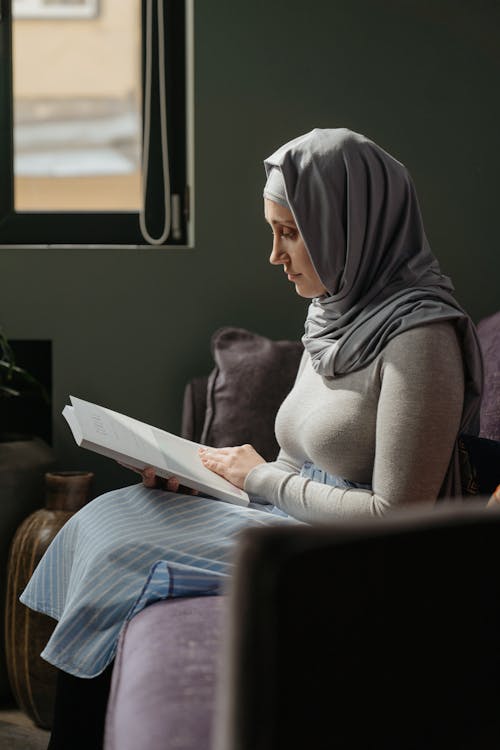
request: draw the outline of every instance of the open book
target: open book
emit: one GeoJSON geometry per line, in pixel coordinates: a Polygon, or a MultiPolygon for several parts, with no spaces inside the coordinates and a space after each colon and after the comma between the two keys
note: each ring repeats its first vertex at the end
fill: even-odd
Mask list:
{"type": "Polygon", "coordinates": [[[249,497],[245,492],[203,466],[198,453],[199,444],[187,440],[124,415],[86,401],[70,396],[72,406],[65,406],[62,413],[70,427],[77,445],[91,450],[142,471],[147,466],[153,467],[157,475],[164,478],[176,476],[182,484],[226,502],[244,506],[249,505],[249,497]]]}

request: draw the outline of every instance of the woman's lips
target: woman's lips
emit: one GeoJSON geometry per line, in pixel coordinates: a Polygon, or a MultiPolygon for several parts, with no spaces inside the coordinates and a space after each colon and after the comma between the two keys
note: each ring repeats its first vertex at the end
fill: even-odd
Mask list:
{"type": "Polygon", "coordinates": [[[287,277],[289,281],[293,281],[300,276],[302,275],[300,274],[293,274],[289,273],[287,276],[287,277]]]}

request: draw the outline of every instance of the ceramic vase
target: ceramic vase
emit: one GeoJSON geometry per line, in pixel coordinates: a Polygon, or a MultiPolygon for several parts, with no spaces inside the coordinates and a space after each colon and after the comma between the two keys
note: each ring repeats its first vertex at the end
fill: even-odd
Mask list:
{"type": "MultiPolygon", "coordinates": [[[[0,431],[0,701],[6,704],[13,699],[8,679],[4,641],[4,611],[7,583],[7,567],[10,546],[16,530],[25,518],[43,505],[45,473],[54,469],[56,464],[55,456],[49,445],[40,438],[22,434],[7,434],[0,431]]],[[[3,427],[3,410],[0,409],[0,428],[3,427]]],[[[0,406],[3,406],[1,398],[0,406]]]]}
{"type": "Polygon", "coordinates": [[[56,621],[47,616],[33,611],[21,604],[19,598],[39,561],[58,532],[71,516],[91,499],[91,489],[93,474],[88,472],[52,472],[45,475],[46,491],[45,508],[35,511],[20,525],[14,537],[9,554],[5,625],[7,663],[10,685],[18,706],[41,728],[50,729],[53,713],[57,670],[39,656],[56,626],[56,621]]]}

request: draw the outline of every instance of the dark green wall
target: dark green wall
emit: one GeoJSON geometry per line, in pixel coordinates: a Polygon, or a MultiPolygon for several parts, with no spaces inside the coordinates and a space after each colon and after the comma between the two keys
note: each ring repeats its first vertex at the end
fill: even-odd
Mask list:
{"type": "Polygon", "coordinates": [[[498,177],[500,171],[498,83],[499,79],[498,2],[399,0],[380,2],[337,0],[307,3],[297,0],[239,2],[198,0],[195,4],[196,207],[196,248],[191,251],[128,250],[26,251],[0,251],[1,289],[0,320],[11,338],[51,338],[54,346],[54,445],[66,468],[91,468],[99,472],[98,490],[130,482],[131,475],[107,461],[74,447],[59,414],[70,392],[175,431],[179,428],[183,387],[188,376],[210,370],[209,337],[216,327],[231,324],[247,327],[275,338],[299,338],[306,308],[279,271],[267,265],[271,237],[262,220],[263,159],[283,142],[314,127],[348,126],[369,136],[408,166],[417,186],[429,238],[442,267],[454,280],[459,298],[476,321],[498,308],[498,177]]]}

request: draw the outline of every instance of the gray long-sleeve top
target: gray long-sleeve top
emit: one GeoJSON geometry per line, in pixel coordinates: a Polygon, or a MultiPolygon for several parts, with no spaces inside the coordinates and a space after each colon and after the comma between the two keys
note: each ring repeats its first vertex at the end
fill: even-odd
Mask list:
{"type": "Polygon", "coordinates": [[[454,327],[450,322],[428,324],[395,336],[368,367],[347,375],[329,378],[316,374],[306,351],[302,359],[294,386],[280,408],[275,423],[276,436],[281,449],[276,461],[256,466],[246,477],[245,490],[253,495],[261,496],[295,518],[308,522],[326,521],[369,514],[378,516],[407,504],[433,501],[438,497],[452,454],[461,418],[464,394],[464,376],[461,350],[454,327]],[[372,490],[335,488],[299,476],[300,469],[307,459],[326,471],[355,482],[372,485],[372,490]]]}

